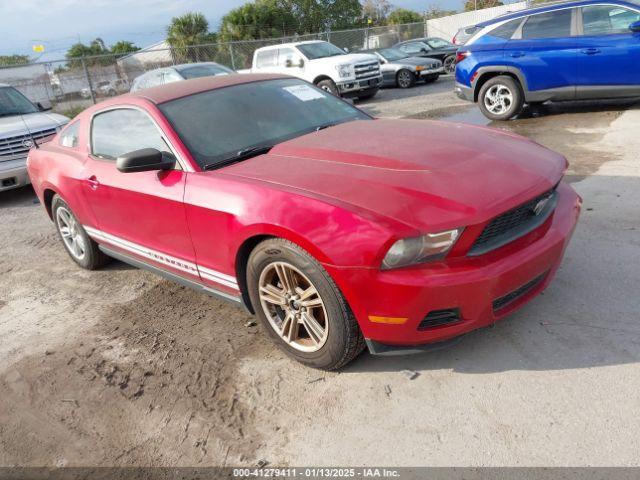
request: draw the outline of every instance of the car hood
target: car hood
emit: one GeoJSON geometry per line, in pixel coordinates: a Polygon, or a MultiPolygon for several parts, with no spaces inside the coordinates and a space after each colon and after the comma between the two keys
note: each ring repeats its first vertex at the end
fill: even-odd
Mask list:
{"type": "Polygon", "coordinates": [[[38,112],[24,115],[16,115],[4,117],[0,117],[0,138],[6,138],[25,134],[29,132],[34,133],[63,125],[68,122],[68,118],[59,114],[51,113],[38,112]]]}
{"type": "Polygon", "coordinates": [[[267,154],[226,167],[218,172],[244,177],[294,189],[309,195],[332,200],[338,204],[384,216],[421,231],[434,231],[480,223],[514,207],[552,188],[561,179],[567,164],[564,157],[522,137],[492,129],[461,124],[421,120],[375,120],[349,122],[279,144],[267,154]]]}

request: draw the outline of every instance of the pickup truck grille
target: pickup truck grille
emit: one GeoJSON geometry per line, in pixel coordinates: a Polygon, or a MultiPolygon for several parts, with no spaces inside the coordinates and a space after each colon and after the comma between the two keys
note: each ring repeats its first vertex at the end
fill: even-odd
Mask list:
{"type": "Polygon", "coordinates": [[[380,69],[378,61],[373,61],[355,65],[355,75],[357,80],[359,80],[378,76],[380,73],[380,69]]]}
{"type": "Polygon", "coordinates": [[[4,138],[0,138],[0,161],[23,157],[26,157],[27,153],[30,148],[29,142],[33,139],[38,140],[52,135],[56,133],[55,127],[34,132],[30,135],[27,133],[15,136],[4,138]]]}

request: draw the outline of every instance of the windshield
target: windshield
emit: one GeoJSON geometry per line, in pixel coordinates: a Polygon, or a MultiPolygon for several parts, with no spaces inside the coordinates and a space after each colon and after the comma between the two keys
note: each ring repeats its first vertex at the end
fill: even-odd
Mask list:
{"type": "Polygon", "coordinates": [[[39,110],[25,97],[13,87],[0,87],[0,116],[5,116],[35,113],[39,110]]]}
{"type": "Polygon", "coordinates": [[[433,49],[453,47],[453,44],[443,39],[439,38],[431,38],[427,40],[427,42],[433,49]]]}
{"type": "Polygon", "coordinates": [[[238,85],[211,90],[167,102],[158,106],[202,168],[211,168],[225,164],[249,149],[272,146],[278,143],[336,124],[356,120],[371,120],[369,116],[347,103],[334,96],[298,79],[278,79],[238,85]]]}
{"type": "Polygon", "coordinates": [[[326,42],[315,42],[317,43],[302,44],[295,46],[310,60],[329,57],[340,55],[345,55],[345,52],[334,45],[330,43],[326,42]]]}
{"type": "Polygon", "coordinates": [[[398,49],[392,48],[387,49],[379,50],[379,54],[387,61],[391,62],[410,57],[406,53],[398,49]]]}
{"type": "Polygon", "coordinates": [[[199,66],[187,67],[179,70],[179,72],[184,79],[190,79],[204,77],[209,76],[222,75],[226,75],[234,72],[221,66],[209,65],[197,65],[199,66]]]}

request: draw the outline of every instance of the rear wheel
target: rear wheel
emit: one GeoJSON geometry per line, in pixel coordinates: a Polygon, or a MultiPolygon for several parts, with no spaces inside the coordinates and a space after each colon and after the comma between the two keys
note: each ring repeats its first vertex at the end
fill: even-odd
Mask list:
{"type": "Polygon", "coordinates": [[[396,84],[401,88],[409,88],[413,86],[416,82],[416,78],[414,74],[410,71],[406,69],[402,69],[397,72],[396,77],[396,84]]]}
{"type": "Polygon", "coordinates": [[[445,73],[450,74],[454,73],[456,64],[455,61],[455,57],[456,56],[453,55],[446,57],[443,62],[443,66],[445,71],[445,73]]]}
{"type": "Polygon", "coordinates": [[[356,357],[364,349],[364,340],[354,317],[341,293],[327,272],[313,257],[296,245],[283,239],[269,239],[259,244],[250,255],[247,271],[247,283],[252,304],[263,326],[281,349],[290,356],[304,364],[316,368],[331,370],[342,367],[356,357]]]}
{"type": "Polygon", "coordinates": [[[324,79],[315,84],[317,85],[316,86],[321,89],[333,94],[334,95],[339,96],[339,93],[336,84],[330,79],[324,79]]]}
{"type": "Polygon", "coordinates": [[[490,79],[481,88],[478,99],[479,106],[483,114],[488,118],[492,120],[507,120],[517,115],[522,111],[523,103],[523,94],[519,84],[510,76],[501,75],[490,79]]]}
{"type": "Polygon", "coordinates": [[[99,250],[97,243],[90,238],[67,204],[56,194],[52,200],[52,211],[55,224],[59,235],[68,253],[72,260],[85,269],[94,270],[108,263],[109,257],[99,250]]]}

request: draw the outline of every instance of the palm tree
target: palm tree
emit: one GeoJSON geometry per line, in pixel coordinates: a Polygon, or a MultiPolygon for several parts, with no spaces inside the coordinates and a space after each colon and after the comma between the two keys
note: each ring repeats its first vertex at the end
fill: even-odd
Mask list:
{"type": "Polygon", "coordinates": [[[197,49],[189,48],[190,47],[204,42],[207,36],[209,27],[208,22],[202,13],[190,12],[181,16],[172,18],[171,23],[167,29],[167,41],[172,48],[175,56],[183,61],[198,61],[198,54],[197,49]]]}

